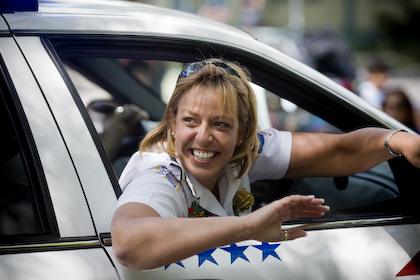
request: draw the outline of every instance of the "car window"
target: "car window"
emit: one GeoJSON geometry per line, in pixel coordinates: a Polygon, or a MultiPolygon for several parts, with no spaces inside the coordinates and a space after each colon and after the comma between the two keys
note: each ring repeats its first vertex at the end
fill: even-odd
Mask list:
{"type": "Polygon", "coordinates": [[[1,94],[0,103],[0,124],[2,128],[2,144],[0,147],[0,244],[4,238],[32,235],[46,235],[51,234],[49,224],[46,217],[43,195],[40,188],[33,170],[29,170],[28,163],[30,167],[32,161],[27,152],[24,152],[25,141],[21,135],[16,132],[21,129],[19,120],[13,120],[10,114],[11,108],[6,106],[5,100],[7,93],[3,81],[0,90],[1,94]]]}
{"type": "Polygon", "coordinates": [[[279,130],[295,132],[313,132],[336,133],[342,133],[342,131],[334,126],[325,121],[321,118],[299,107],[295,104],[268,91],[266,92],[267,106],[267,110],[269,114],[271,123],[273,127],[279,130]]]}
{"type": "MultiPolygon", "coordinates": [[[[386,200],[395,198],[399,196],[399,189],[395,181],[393,173],[387,161],[370,170],[350,176],[335,178],[309,178],[311,177],[283,180],[272,180],[256,182],[252,184],[257,199],[256,208],[264,205],[277,198],[290,194],[313,194],[326,199],[326,204],[330,206],[332,210],[341,210],[375,203],[386,200]]],[[[344,133],[341,130],[315,115],[299,107],[295,104],[268,91],[266,93],[267,103],[267,107],[271,123],[273,127],[279,130],[295,132],[311,132],[336,133],[344,133]]]]}
{"type": "Polygon", "coordinates": [[[0,171],[0,182],[1,187],[0,192],[0,235],[6,235],[36,233],[35,213],[33,210],[33,199],[31,195],[30,188],[25,172],[22,161],[21,154],[18,149],[18,144],[10,122],[5,116],[2,116],[1,124],[2,122],[4,144],[1,146],[0,171]]]}
{"type": "MultiPolygon", "coordinates": [[[[77,54],[77,47],[68,52],[64,49],[60,49],[58,54],[62,53],[62,59],[77,91],[83,101],[97,130],[100,135],[115,116],[118,105],[133,104],[148,112],[150,119],[142,122],[136,131],[120,142],[125,148],[120,150],[117,158],[111,158],[115,172],[119,175],[131,154],[138,149],[138,145],[145,133],[158,122],[164,113],[165,105],[174,87],[176,79],[185,62],[190,62],[206,53],[198,46],[185,44],[185,51],[181,47],[172,49],[163,47],[162,42],[158,42],[155,47],[150,43],[149,50],[145,51],[146,44],[139,44],[137,53],[131,50],[136,48],[130,45],[130,56],[120,49],[113,50],[109,47],[109,57],[101,51],[99,59],[91,52],[83,51],[83,55],[77,54]],[[93,94],[92,88],[96,88],[98,94],[93,94]],[[156,54],[151,50],[157,49],[156,54]]],[[[313,132],[342,133],[363,126],[375,125],[375,120],[371,119],[356,108],[348,106],[328,90],[270,62],[266,63],[258,57],[247,56],[239,52],[229,53],[229,49],[224,47],[223,53],[226,58],[233,57],[249,68],[253,76],[259,105],[264,104],[263,112],[259,112],[259,118],[264,121],[259,129],[264,129],[271,126],[280,130],[296,132],[313,132]]],[[[400,196],[400,190],[395,181],[393,168],[386,162],[368,171],[340,178],[301,178],[290,180],[266,180],[251,183],[256,202],[255,209],[275,199],[291,193],[310,194],[325,198],[327,203],[333,210],[340,211],[367,205],[375,205],[379,202],[391,200],[400,196]]],[[[217,46],[210,46],[212,50],[218,51],[217,46]]]]}
{"type": "Polygon", "coordinates": [[[163,114],[183,64],[178,62],[116,58],[66,58],[65,67],[75,87],[87,110],[88,114],[113,166],[116,176],[120,175],[130,156],[138,150],[139,143],[146,133],[157,125],[163,114]],[[132,119],[127,110],[144,112],[144,118],[131,125],[132,119]]]}

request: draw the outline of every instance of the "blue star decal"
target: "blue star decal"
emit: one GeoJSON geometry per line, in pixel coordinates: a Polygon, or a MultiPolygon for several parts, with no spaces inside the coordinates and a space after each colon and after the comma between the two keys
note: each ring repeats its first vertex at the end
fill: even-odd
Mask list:
{"type": "Polygon", "coordinates": [[[231,244],[229,248],[220,248],[230,253],[231,255],[231,265],[237,258],[241,258],[249,262],[250,262],[247,257],[243,253],[246,248],[248,248],[248,246],[238,246],[235,244],[231,244]]]}
{"type": "Polygon", "coordinates": [[[279,257],[275,251],[275,249],[281,244],[275,244],[271,245],[263,242],[261,245],[253,245],[253,247],[254,247],[261,250],[263,253],[262,261],[263,261],[270,255],[280,260],[281,261],[280,257],[279,257]]]}
{"type": "MultiPolygon", "coordinates": [[[[183,262],[176,262],[176,264],[184,268],[185,268],[183,264],[181,263],[183,262]]],[[[165,270],[169,267],[172,263],[168,265],[165,265],[165,270]]]]}
{"type": "Polygon", "coordinates": [[[214,258],[210,255],[217,249],[215,247],[214,249],[210,249],[198,254],[199,260],[199,267],[207,260],[214,263],[214,264],[218,265],[214,258]]]}

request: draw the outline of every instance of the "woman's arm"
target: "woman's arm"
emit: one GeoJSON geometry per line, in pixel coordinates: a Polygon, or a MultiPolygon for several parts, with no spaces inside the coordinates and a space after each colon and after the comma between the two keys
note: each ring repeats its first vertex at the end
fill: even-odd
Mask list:
{"type": "MultiPolygon", "coordinates": [[[[111,227],[114,254],[120,263],[126,266],[141,269],[150,269],[176,262],[209,249],[250,239],[254,239],[264,242],[284,240],[284,234],[281,230],[282,222],[299,217],[320,217],[330,208],[321,204],[325,201],[309,196],[293,195],[278,200],[248,215],[240,217],[180,218],[162,218],[149,206],[139,203],[128,203],[119,207],[114,215],[111,227]]],[[[293,230],[288,233],[288,240],[306,236],[305,230],[293,230]]]]}
{"type": "MultiPolygon", "coordinates": [[[[351,175],[352,174],[365,171],[393,157],[385,148],[385,139],[392,130],[377,128],[364,128],[349,133],[341,134],[301,133],[293,133],[291,158],[288,170],[285,177],[290,178],[308,176],[326,176],[330,177],[351,175]]],[[[390,138],[389,143],[390,148],[396,153],[401,153],[415,166],[420,167],[420,136],[404,132],[397,132],[390,138]]]]}

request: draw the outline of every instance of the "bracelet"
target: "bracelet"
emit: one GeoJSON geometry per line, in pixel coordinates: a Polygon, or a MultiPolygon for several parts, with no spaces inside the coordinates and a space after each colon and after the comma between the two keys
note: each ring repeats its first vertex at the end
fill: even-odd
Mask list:
{"type": "Polygon", "coordinates": [[[406,130],[402,129],[397,129],[399,130],[395,130],[388,134],[385,140],[385,147],[388,152],[395,157],[401,157],[404,155],[401,153],[396,153],[390,148],[389,143],[390,138],[396,133],[399,132],[407,132],[406,130]]]}

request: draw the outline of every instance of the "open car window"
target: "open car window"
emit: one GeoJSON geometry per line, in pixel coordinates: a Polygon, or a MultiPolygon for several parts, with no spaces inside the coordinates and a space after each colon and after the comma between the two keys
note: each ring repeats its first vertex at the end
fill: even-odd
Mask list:
{"type": "Polygon", "coordinates": [[[268,91],[266,91],[267,111],[270,117],[271,124],[273,128],[283,131],[300,132],[312,132],[335,133],[343,133],[342,131],[319,117],[299,107],[295,104],[268,91]]]}
{"type": "MultiPolygon", "coordinates": [[[[92,38],[91,49],[86,47],[86,42],[82,43],[75,39],[51,38],[53,45],[58,46],[57,53],[65,66],[77,93],[83,101],[96,128],[96,132],[100,134],[115,114],[115,105],[133,104],[148,112],[150,118],[142,122],[135,133],[122,141],[123,146],[117,159],[111,158],[115,172],[118,177],[130,155],[136,151],[142,138],[163,116],[165,105],[174,87],[178,75],[184,64],[191,62],[204,55],[210,57],[221,53],[221,48],[225,58],[236,60],[247,67],[253,75],[253,81],[263,92],[265,107],[265,123],[259,128],[264,129],[269,125],[280,130],[314,132],[341,133],[368,126],[381,126],[380,122],[340,99],[330,90],[271,61],[265,61],[257,56],[216,44],[203,47],[202,43],[179,40],[164,44],[158,40],[135,38],[131,41],[125,39],[111,38],[104,42],[102,38],[92,38]],[[95,103],[95,115],[91,111],[92,102],[107,100],[114,102],[114,108],[105,102],[95,103]],[[108,44],[107,50],[101,50],[99,54],[94,52],[96,45],[108,44]],[[101,94],[91,94],[92,87],[101,94]],[[64,46],[72,47],[69,52],[64,46]]],[[[272,180],[253,182],[252,187],[256,202],[255,209],[275,199],[291,193],[310,194],[325,198],[333,213],[332,219],[356,219],[360,217],[377,216],[378,212],[385,216],[399,215],[403,212],[392,206],[401,205],[401,188],[409,189],[407,178],[415,177],[416,172],[408,168],[405,159],[397,159],[381,164],[369,171],[339,178],[302,178],[291,180],[272,180]]]]}
{"type": "MultiPolygon", "coordinates": [[[[395,181],[394,176],[388,162],[384,162],[368,171],[340,178],[316,177],[261,181],[253,183],[254,194],[257,199],[256,208],[262,206],[273,200],[289,194],[305,194],[325,198],[326,204],[330,206],[332,211],[337,210],[341,210],[375,203],[395,198],[399,196],[399,189],[395,181]]],[[[267,103],[267,110],[273,127],[279,130],[295,132],[312,132],[335,133],[343,133],[341,130],[293,103],[272,93],[267,91],[266,93],[267,103]]]]}
{"type": "Polygon", "coordinates": [[[114,170],[118,178],[130,156],[137,151],[141,140],[147,133],[157,125],[163,115],[167,103],[171,95],[179,73],[184,65],[179,62],[175,62],[152,60],[145,60],[122,58],[67,58],[65,65],[67,71],[85,107],[97,133],[113,166],[114,170]],[[135,106],[136,110],[140,110],[145,113],[145,117],[133,124],[127,125],[132,120],[126,111],[127,117],[120,115],[131,106],[135,106]],[[116,137],[119,133],[123,137],[116,137]]]}

